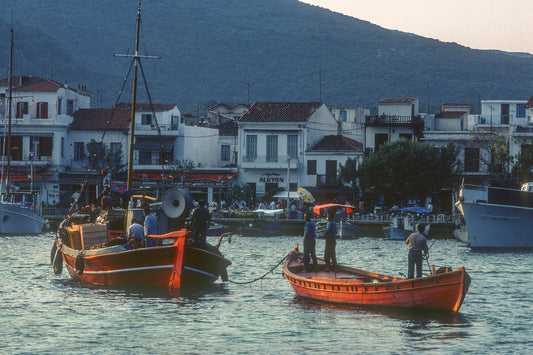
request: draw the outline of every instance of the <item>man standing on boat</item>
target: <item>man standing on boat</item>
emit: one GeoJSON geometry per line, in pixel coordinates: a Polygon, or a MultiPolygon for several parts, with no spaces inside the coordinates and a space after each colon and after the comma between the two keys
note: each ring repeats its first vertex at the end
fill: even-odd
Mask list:
{"type": "Polygon", "coordinates": [[[336,242],[337,230],[334,218],[335,212],[330,212],[327,216],[328,221],[327,226],[325,233],[325,246],[324,257],[326,264],[326,271],[334,271],[337,265],[336,254],[336,242]]]}
{"type": "Polygon", "coordinates": [[[316,231],[314,222],[311,219],[311,214],[307,212],[304,216],[306,222],[304,228],[304,247],[303,254],[304,270],[309,272],[310,268],[310,256],[312,257],[314,269],[317,265],[316,253],[315,249],[316,231]]]}
{"type": "Polygon", "coordinates": [[[416,264],[416,277],[418,278],[422,277],[422,268],[423,254],[427,255],[428,251],[427,240],[424,234],[425,229],[425,225],[423,223],[419,223],[417,227],[417,232],[411,233],[406,240],[406,244],[408,244],[408,278],[410,279],[414,278],[414,269],[416,264]]]}
{"type": "Polygon", "coordinates": [[[145,218],[144,223],[144,233],[146,240],[146,245],[147,247],[151,247],[156,246],[156,240],[147,236],[152,235],[157,235],[158,233],[158,223],[156,217],[152,214],[149,206],[145,204],[144,210],[144,214],[145,218]]]}
{"type": "Polygon", "coordinates": [[[198,245],[202,247],[206,247],[206,236],[207,230],[209,226],[211,218],[208,208],[207,209],[205,200],[200,200],[199,205],[193,212],[191,218],[191,222],[193,229],[194,241],[195,245],[198,245]]]}

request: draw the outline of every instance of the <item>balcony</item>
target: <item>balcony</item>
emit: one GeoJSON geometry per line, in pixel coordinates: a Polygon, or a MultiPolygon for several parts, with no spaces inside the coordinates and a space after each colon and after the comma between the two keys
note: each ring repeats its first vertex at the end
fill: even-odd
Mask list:
{"type": "Polygon", "coordinates": [[[410,126],[419,122],[423,119],[419,116],[410,116],[388,115],[375,115],[371,116],[365,116],[365,126],[392,126],[390,125],[397,126],[410,126]]]}
{"type": "MultiPolygon", "coordinates": [[[[251,157],[243,156],[241,166],[243,168],[262,168],[283,169],[287,169],[288,165],[287,155],[277,156],[268,156],[264,155],[262,156],[251,157]]],[[[297,157],[292,157],[290,161],[290,169],[299,168],[299,163],[297,157]]]]}

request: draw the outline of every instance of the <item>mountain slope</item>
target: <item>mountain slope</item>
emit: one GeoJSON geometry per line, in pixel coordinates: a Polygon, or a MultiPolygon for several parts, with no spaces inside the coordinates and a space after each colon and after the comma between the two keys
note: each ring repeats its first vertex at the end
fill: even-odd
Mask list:
{"type": "MultiPolygon", "coordinates": [[[[477,106],[478,98],[528,99],[533,93],[533,58],[494,51],[473,50],[451,43],[445,43],[410,34],[387,30],[366,22],[292,0],[182,0],[143,1],[141,54],[161,55],[162,60],[143,60],[143,66],[154,101],[177,102],[185,111],[211,100],[231,103],[248,102],[248,87],[251,101],[323,101],[330,105],[345,105],[375,108],[378,100],[386,97],[405,96],[420,98],[422,111],[427,93],[431,111],[435,111],[443,102],[469,102],[477,106]]],[[[39,40],[20,48],[26,61],[17,65],[18,70],[50,78],[51,68],[57,81],[67,80],[82,83],[93,93],[93,102],[99,102],[100,92],[104,106],[110,106],[115,100],[129,65],[128,59],[112,57],[114,53],[132,53],[137,1],[112,2],[101,0],[83,1],[27,0],[12,3],[15,20],[24,24],[15,24],[16,33],[20,33],[19,44],[28,42],[35,36],[39,40]]],[[[0,43],[0,53],[6,53],[6,43],[3,39],[0,43]]]]}

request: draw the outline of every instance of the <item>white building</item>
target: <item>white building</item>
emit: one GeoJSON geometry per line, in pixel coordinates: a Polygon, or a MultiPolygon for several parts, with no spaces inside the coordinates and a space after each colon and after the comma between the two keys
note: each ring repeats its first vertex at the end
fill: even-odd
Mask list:
{"type": "MultiPolygon", "coordinates": [[[[71,88],[66,84],[61,84],[49,79],[44,79],[29,75],[13,76],[12,85],[11,145],[11,169],[12,177],[21,176],[28,178],[30,167],[34,171],[36,179],[40,181],[41,195],[44,204],[52,206],[58,204],[60,200],[59,175],[70,168],[68,157],[68,135],[73,113],[79,109],[90,108],[90,97],[84,87],[71,88]]],[[[8,96],[9,84],[8,79],[2,79],[0,83],[0,94],[2,98],[0,117],[2,121],[2,137],[6,136],[8,128],[7,122],[8,116],[8,96]]],[[[4,146],[2,139],[2,150],[4,146]]]]}
{"type": "MultiPolygon", "coordinates": [[[[296,191],[297,187],[315,188],[321,183],[337,182],[337,171],[339,160],[337,146],[325,145],[323,149],[312,150],[326,137],[337,131],[337,121],[325,104],[319,102],[307,103],[257,102],[238,120],[239,130],[238,162],[239,168],[239,182],[251,185],[259,197],[275,189],[282,188],[286,189],[290,186],[290,191],[296,191]]],[[[344,162],[349,155],[341,156],[340,162],[344,162]]],[[[352,156],[356,156],[363,152],[354,152],[352,156]]],[[[339,140],[343,143],[352,139],[339,140]]],[[[345,148],[345,144],[340,145],[345,148]]]]}
{"type": "Polygon", "coordinates": [[[383,144],[401,138],[411,140],[418,136],[421,136],[424,129],[424,120],[418,110],[419,106],[419,102],[418,98],[387,98],[378,102],[378,110],[379,114],[374,116],[367,116],[365,122],[365,147],[368,152],[373,152],[383,144]]]}

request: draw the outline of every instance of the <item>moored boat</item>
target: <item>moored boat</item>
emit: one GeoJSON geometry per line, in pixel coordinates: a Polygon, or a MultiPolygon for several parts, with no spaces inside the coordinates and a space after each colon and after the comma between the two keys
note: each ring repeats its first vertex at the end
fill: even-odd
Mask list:
{"type": "MultiPolygon", "coordinates": [[[[73,203],[71,210],[59,227],[58,233],[52,249],[51,260],[55,274],[61,273],[64,262],[71,277],[90,284],[123,287],[155,287],[173,289],[199,286],[212,283],[220,277],[223,281],[227,280],[226,267],[232,264],[218,251],[222,235],[217,246],[193,242],[192,234],[185,226],[185,220],[191,208],[191,199],[186,191],[174,188],[165,192],[162,202],[147,201],[144,195],[139,207],[131,195],[128,210],[120,210],[116,213],[109,213],[113,210],[98,214],[87,207],[76,212],[77,200],[73,203]],[[126,231],[135,219],[139,221],[143,220],[143,207],[147,205],[152,207],[161,206],[162,211],[156,212],[158,229],[156,234],[147,235],[141,240],[126,239],[126,231]]],[[[141,57],[136,50],[134,57],[135,70],[133,86],[132,116],[130,130],[131,140],[128,164],[128,178],[127,191],[132,191],[132,175],[136,98],[136,73],[141,57]]],[[[136,49],[139,45],[140,1],[137,10],[137,28],[136,49]]]]}
{"type": "MultiPolygon", "coordinates": [[[[11,185],[11,170],[10,166],[11,158],[11,154],[3,154],[1,173],[2,177],[0,183],[1,186],[0,191],[2,194],[2,201],[0,201],[0,234],[36,234],[42,232],[45,221],[43,217],[39,214],[35,203],[30,203],[31,207],[18,203],[14,203],[3,200],[7,195],[8,199],[13,196],[10,191],[15,187],[11,185]],[[8,159],[4,178],[4,168],[3,166],[4,158],[8,159]]],[[[12,73],[13,47],[13,29],[10,30],[10,46],[9,75],[7,92],[1,95],[7,94],[7,107],[8,129],[6,142],[6,146],[2,148],[2,152],[11,152],[11,134],[13,101],[13,77],[12,73]]]]}
{"type": "MultiPolygon", "coordinates": [[[[355,212],[355,207],[350,205],[337,204],[333,203],[329,203],[327,204],[317,205],[313,207],[313,212],[319,216],[327,214],[332,211],[335,213],[334,220],[336,223],[338,233],[338,237],[342,239],[353,239],[360,233],[360,227],[354,222],[347,220],[346,216],[351,213],[355,212]]],[[[317,237],[321,239],[325,238],[324,234],[327,227],[327,220],[323,219],[316,222],[316,229],[317,237]]]]}
{"type": "Polygon", "coordinates": [[[403,308],[441,310],[458,312],[467,293],[470,283],[470,278],[464,268],[460,267],[454,271],[449,268],[443,268],[425,277],[414,279],[409,279],[360,270],[337,264],[336,271],[326,271],[325,263],[322,259],[318,259],[318,266],[306,273],[303,268],[303,254],[295,250],[289,253],[283,264],[282,269],[284,275],[291,285],[298,296],[314,300],[333,303],[362,306],[398,307],[403,308]]]}
{"type": "Polygon", "coordinates": [[[533,248],[533,235],[531,231],[533,227],[533,192],[529,190],[530,183],[526,183],[519,189],[470,185],[462,185],[456,205],[463,215],[465,220],[468,236],[468,242],[471,249],[528,249],[533,248]]]}

